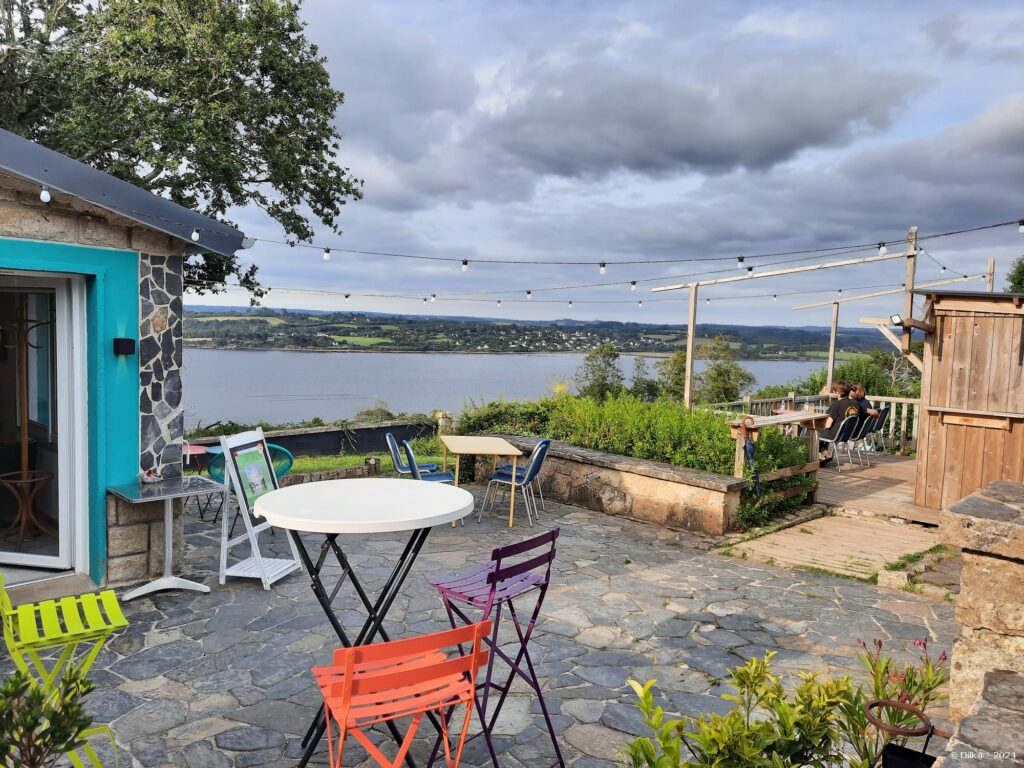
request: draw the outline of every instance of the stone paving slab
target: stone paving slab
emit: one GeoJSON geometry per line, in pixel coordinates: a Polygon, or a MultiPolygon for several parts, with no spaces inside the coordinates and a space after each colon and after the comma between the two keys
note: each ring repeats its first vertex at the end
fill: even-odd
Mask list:
{"type": "MultiPolygon", "coordinates": [[[[616,753],[640,728],[626,680],[658,678],[661,701],[671,713],[691,715],[722,710],[723,675],[751,655],[775,649],[777,670],[790,674],[809,669],[860,676],[857,641],[880,638],[898,658],[911,658],[913,639],[928,637],[936,651],[948,649],[957,630],[951,606],[849,580],[764,565],[699,550],[700,540],[651,525],[549,502],[534,533],[549,526],[561,526],[553,583],[532,648],[567,764],[576,768],[609,768],[622,764],[616,753]]],[[[217,584],[217,527],[196,517],[186,524],[188,576],[211,585],[211,594],[167,592],[136,600],[124,606],[131,626],[110,641],[95,665],[89,706],[97,721],[110,722],[121,747],[121,764],[149,767],[232,768],[294,766],[301,751],[299,741],[320,700],[308,670],[327,661],[337,642],[302,573],[291,574],[266,593],[256,580],[231,579],[223,588],[217,584]]],[[[525,538],[532,530],[521,520],[511,532],[497,515],[481,524],[435,528],[389,618],[387,628],[393,637],[447,628],[446,614],[426,579],[484,561],[492,548],[525,538]]],[[[503,768],[548,766],[552,753],[536,703],[524,685],[516,684],[494,737],[503,768]]],[[[347,551],[369,591],[379,590],[405,541],[389,535],[349,539],[347,551]]],[[[337,602],[346,623],[362,623],[355,599],[345,594],[337,602]]],[[[466,753],[465,767],[490,765],[478,739],[466,753]]],[[[346,751],[346,766],[370,765],[354,742],[346,751]]],[[[269,551],[286,552],[286,538],[264,536],[269,551]]],[[[327,763],[326,743],[314,757],[314,766],[327,763]]],[[[421,739],[413,753],[421,759],[429,744],[421,739]]],[[[10,672],[10,660],[2,659],[0,672],[10,672]]]]}

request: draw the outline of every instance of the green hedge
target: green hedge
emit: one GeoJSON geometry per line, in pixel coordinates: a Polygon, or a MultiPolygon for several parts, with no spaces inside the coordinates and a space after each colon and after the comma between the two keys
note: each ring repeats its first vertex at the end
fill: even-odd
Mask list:
{"type": "MultiPolygon", "coordinates": [[[[722,416],[700,409],[689,412],[680,404],[665,400],[644,402],[628,394],[598,400],[566,395],[537,401],[515,402],[496,401],[466,408],[455,425],[459,434],[496,433],[535,437],[547,437],[580,447],[727,475],[732,475],[736,443],[722,416]]],[[[783,467],[807,463],[807,450],[803,441],[790,439],[774,428],[762,430],[755,456],[758,472],[766,473],[783,467]]],[[[758,498],[752,485],[744,493],[739,520],[744,527],[761,525],[773,516],[801,505],[801,497],[774,500],[758,498]]],[[[764,494],[798,484],[810,484],[800,476],[764,484],[764,494]]],[[[749,465],[745,470],[749,479],[753,475],[749,465]]]]}

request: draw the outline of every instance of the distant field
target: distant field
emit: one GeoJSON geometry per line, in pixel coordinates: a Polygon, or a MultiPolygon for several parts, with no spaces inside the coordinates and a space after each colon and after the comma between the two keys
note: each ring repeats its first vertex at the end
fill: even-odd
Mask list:
{"type": "Polygon", "coordinates": [[[394,341],[388,338],[361,336],[348,336],[332,335],[331,338],[336,341],[347,343],[356,346],[361,346],[368,347],[383,344],[390,344],[394,341]]]}
{"type": "Polygon", "coordinates": [[[213,316],[195,317],[189,316],[187,319],[191,321],[203,322],[208,321],[230,321],[234,320],[241,321],[260,321],[268,323],[271,325],[278,325],[285,322],[282,318],[257,316],[250,317],[246,316],[213,316]]]}
{"type": "MultiPolygon", "coordinates": [[[[846,351],[836,351],[836,359],[840,361],[849,361],[865,357],[867,356],[861,353],[846,351]]],[[[806,358],[828,360],[828,350],[815,350],[813,351],[806,351],[802,353],[806,358]]]]}

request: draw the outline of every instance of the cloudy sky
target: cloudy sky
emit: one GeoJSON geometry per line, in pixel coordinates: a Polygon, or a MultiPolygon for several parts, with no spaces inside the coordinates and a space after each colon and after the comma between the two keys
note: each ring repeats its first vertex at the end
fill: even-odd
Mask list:
{"type": "MultiPolygon", "coordinates": [[[[467,258],[471,268],[464,274],[456,263],[338,254],[327,264],[317,251],[261,243],[247,253],[272,291],[265,305],[546,319],[564,317],[676,322],[685,318],[684,292],[649,294],[650,286],[688,281],[691,273],[737,274],[735,256],[900,240],[914,223],[924,235],[1024,218],[1024,5],[1018,2],[803,2],[799,3],[531,1],[407,0],[305,0],[304,15],[346,103],[338,112],[343,162],[365,181],[365,199],[346,207],[341,236],[322,231],[319,243],[352,249],[467,258]],[[587,262],[582,266],[482,264],[473,259],[587,262]],[[476,302],[364,297],[369,293],[487,299],[476,302]],[[613,262],[687,259],[686,263],[621,265],[613,262]],[[338,296],[287,290],[351,291],[348,305],[338,296]],[[556,287],[616,282],[620,284],[552,291],[556,287]],[[621,282],[641,281],[635,294],[621,282]]],[[[830,309],[793,312],[792,305],[902,283],[902,260],[702,288],[699,321],[824,326],[830,309]]],[[[1024,253],[1024,238],[1015,226],[923,242],[937,262],[922,258],[917,281],[983,271],[994,256],[999,286],[1012,258],[1024,253]]],[[[851,304],[843,313],[843,324],[898,309],[899,298],[851,304]]],[[[273,239],[281,232],[255,211],[236,216],[248,234],[273,239]]],[[[779,256],[746,259],[762,271],[826,260],[779,256]]],[[[244,304],[243,294],[231,292],[192,303],[244,304]]]]}

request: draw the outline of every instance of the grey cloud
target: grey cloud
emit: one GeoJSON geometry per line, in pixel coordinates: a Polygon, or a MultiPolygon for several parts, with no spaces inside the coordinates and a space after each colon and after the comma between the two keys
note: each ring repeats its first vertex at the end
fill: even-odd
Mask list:
{"type": "Polygon", "coordinates": [[[622,169],[656,176],[694,171],[715,175],[737,168],[763,169],[787,161],[805,148],[842,145],[864,132],[884,129],[922,81],[916,76],[895,72],[854,69],[833,61],[810,66],[762,66],[716,83],[702,83],[694,73],[680,73],[678,77],[622,71],[590,62],[564,67],[546,66],[535,72],[521,85],[530,95],[499,114],[483,121],[468,141],[475,148],[504,155],[505,162],[525,164],[537,173],[571,177],[602,176],[622,169]]]}
{"type": "Polygon", "coordinates": [[[934,18],[923,25],[922,29],[928,41],[939,51],[950,58],[958,58],[967,52],[970,43],[959,34],[962,28],[962,21],[958,15],[953,13],[947,13],[934,18]]]}

